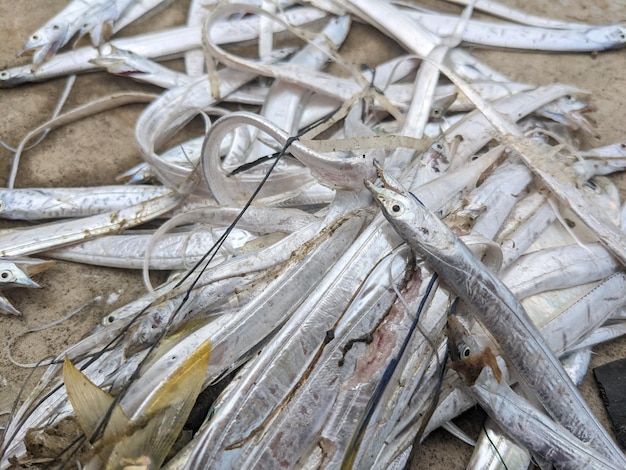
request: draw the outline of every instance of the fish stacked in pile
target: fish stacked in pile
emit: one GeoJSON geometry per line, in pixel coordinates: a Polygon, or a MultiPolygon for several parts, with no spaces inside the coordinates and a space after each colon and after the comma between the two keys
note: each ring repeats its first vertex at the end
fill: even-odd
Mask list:
{"type": "MultiPolygon", "coordinates": [[[[503,468],[525,468],[534,459],[562,468],[626,468],[626,457],[592,413],[576,387],[588,367],[592,345],[620,336],[624,329],[626,239],[617,188],[606,175],[626,168],[626,152],[623,143],[582,151],[576,143],[576,134],[593,133],[586,93],[571,86],[516,83],[471,55],[465,44],[523,49],[594,52],[626,44],[626,27],[563,22],[526,14],[490,1],[453,1],[465,6],[460,15],[443,15],[410,3],[356,0],[316,1],[307,6],[288,1],[191,2],[187,27],[119,39],[114,34],[164,2],[127,0],[75,0],[30,37],[22,52],[33,52],[33,63],[0,71],[0,86],[7,87],[100,68],[166,89],[161,93],[120,93],[56,116],[28,134],[15,150],[7,189],[0,190],[3,218],[45,222],[0,232],[0,288],[38,286],[29,278],[59,260],[144,270],[148,293],[104,316],[101,326],[48,362],[44,375],[10,419],[2,436],[1,469],[16,465],[81,465],[91,468],[402,468],[413,447],[440,426],[471,442],[450,420],[478,402],[491,417],[476,445],[472,466],[488,461],[503,468]],[[144,162],[119,176],[126,185],[83,188],[16,188],[21,154],[48,130],[129,102],[150,102],[136,121],[135,138],[144,162]],[[341,48],[354,21],[364,22],[396,41],[406,53],[372,66],[358,66],[343,58],[341,48]],[[206,133],[164,150],[199,115],[206,133]],[[185,55],[185,73],[169,69],[154,60],[185,55]],[[174,272],[167,281],[153,288],[147,275],[152,269],[174,272]],[[93,45],[60,51],[72,38],[89,34],[93,45]],[[477,9],[508,19],[474,20],[477,9]],[[52,433],[67,438],[54,447],[42,437],[52,433]],[[209,401],[201,391],[217,389],[220,395],[209,401]]],[[[1,309],[12,316],[21,313],[2,296],[1,309]]]]}

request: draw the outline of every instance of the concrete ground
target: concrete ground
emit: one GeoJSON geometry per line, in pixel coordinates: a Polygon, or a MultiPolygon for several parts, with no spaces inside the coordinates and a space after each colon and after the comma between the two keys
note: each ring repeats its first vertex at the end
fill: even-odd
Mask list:
{"type": "MultiPolygon", "coordinates": [[[[31,363],[58,353],[87,333],[108,312],[144,293],[139,274],[129,271],[85,266],[61,262],[35,279],[45,288],[37,290],[11,290],[7,296],[25,315],[21,318],[0,316],[0,410],[7,409],[32,370],[10,364],[4,345],[14,341],[12,352],[17,361],[31,363]],[[97,296],[110,300],[85,309],[75,317],[52,329],[23,335],[27,330],[60,318],[97,296]]],[[[24,155],[16,187],[83,186],[113,184],[116,175],[140,161],[133,139],[134,122],[144,105],[131,105],[94,116],[52,132],[42,144],[24,155]]],[[[589,91],[595,111],[592,115],[597,125],[597,136],[588,138],[582,144],[583,148],[618,142],[624,139],[624,125],[626,114],[626,54],[623,49],[595,54],[554,54],[474,49],[476,55],[516,81],[538,84],[561,82],[589,91]]],[[[64,85],[64,79],[0,90],[0,139],[14,147],[26,133],[48,118],[64,85]]],[[[14,57],[30,34],[63,7],[65,0],[31,0],[27,2],[0,0],[0,68],[26,63],[27,59],[14,57]]],[[[534,13],[567,20],[604,24],[626,20],[626,4],[623,0],[586,2],[581,0],[544,2],[537,0],[505,2],[534,13]]],[[[435,432],[416,452],[411,468],[447,469],[463,468],[473,450],[442,432],[435,432]]],[[[400,51],[397,45],[368,27],[356,24],[344,49],[353,62],[373,64],[400,51]]],[[[79,76],[67,104],[68,109],[115,91],[130,90],[159,90],[102,73],[79,76]]],[[[127,35],[185,23],[187,2],[178,0],[166,10],[123,32],[127,35]]],[[[592,367],[626,356],[626,338],[595,348],[592,367]]],[[[606,413],[590,371],[581,388],[591,406],[607,427],[606,413]]],[[[0,185],[5,184],[12,154],[0,147],[0,185]]],[[[476,430],[480,429],[480,412],[462,418],[464,425],[476,430]]],[[[616,175],[615,179],[624,188],[624,175],[616,175]]],[[[444,8],[457,12],[455,7],[444,4],[444,8]]],[[[5,222],[0,228],[16,225],[5,222]]]]}

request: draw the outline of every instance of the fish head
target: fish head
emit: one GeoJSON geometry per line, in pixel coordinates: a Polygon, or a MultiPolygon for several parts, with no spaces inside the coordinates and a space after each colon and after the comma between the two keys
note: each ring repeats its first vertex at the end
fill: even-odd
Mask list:
{"type": "Polygon", "coordinates": [[[378,187],[373,181],[365,180],[365,184],[367,188],[372,194],[374,198],[382,208],[386,216],[394,218],[401,218],[409,206],[410,202],[410,195],[406,189],[394,178],[384,172],[383,168],[378,161],[374,160],[374,166],[377,177],[383,185],[378,187]]]}
{"type": "Polygon", "coordinates": [[[37,288],[41,287],[34,281],[21,269],[14,263],[8,262],[0,263],[0,287],[33,287],[37,288]]]}

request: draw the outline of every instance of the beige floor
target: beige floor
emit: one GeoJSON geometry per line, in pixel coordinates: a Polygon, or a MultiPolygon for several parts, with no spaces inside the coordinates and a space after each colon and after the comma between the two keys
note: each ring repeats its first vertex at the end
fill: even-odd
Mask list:
{"type": "MultiPolygon", "coordinates": [[[[44,357],[56,354],[88,332],[106,313],[139,295],[144,290],[136,273],[63,263],[59,263],[36,279],[45,287],[39,290],[14,290],[9,293],[10,300],[24,313],[24,318],[0,317],[0,409],[5,409],[13,400],[30,371],[13,365],[8,361],[4,344],[19,337],[13,348],[14,357],[21,362],[34,362],[44,357]],[[108,299],[111,294],[120,295],[115,301],[87,308],[77,316],[53,329],[21,336],[26,330],[61,317],[97,296],[108,299]]],[[[25,154],[18,179],[17,187],[83,186],[113,184],[115,175],[141,160],[133,142],[133,125],[143,106],[132,105],[89,118],[53,132],[41,145],[25,154]]],[[[624,124],[626,116],[626,51],[620,50],[597,54],[553,54],[476,50],[476,55],[517,81],[540,84],[560,81],[592,92],[591,103],[596,109],[593,118],[597,121],[598,136],[582,143],[588,147],[617,142],[624,138],[624,124]]],[[[64,80],[58,80],[0,91],[0,139],[15,146],[22,136],[49,116],[64,85],[64,80]]],[[[27,2],[0,0],[0,69],[26,61],[15,57],[28,36],[67,2],[60,0],[31,0],[27,2]]],[[[593,23],[608,23],[626,20],[626,4],[623,0],[586,2],[581,0],[544,2],[520,0],[512,3],[537,14],[593,23]]],[[[463,468],[472,450],[441,432],[432,435],[419,450],[412,468],[451,469],[463,468]]],[[[400,50],[395,44],[368,28],[356,25],[345,48],[356,63],[374,63],[400,50]]],[[[101,74],[91,74],[79,77],[66,107],[70,108],[114,91],[152,89],[124,79],[101,74]]],[[[177,1],[165,11],[138,25],[128,29],[127,34],[181,24],[185,21],[187,2],[177,1]]],[[[597,348],[592,367],[626,356],[626,339],[597,348]]],[[[592,377],[589,373],[583,385],[583,391],[593,408],[606,424],[605,413],[592,377]]],[[[10,153],[0,147],[0,184],[4,184],[9,167],[10,153]]],[[[465,420],[469,426],[479,429],[476,413],[465,420]]],[[[616,179],[622,184],[625,177],[618,175],[616,179]]]]}

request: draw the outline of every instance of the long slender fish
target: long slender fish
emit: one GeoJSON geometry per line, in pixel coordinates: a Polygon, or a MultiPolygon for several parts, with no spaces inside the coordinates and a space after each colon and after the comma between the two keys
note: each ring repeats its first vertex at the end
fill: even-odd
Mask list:
{"type": "MultiPolygon", "coordinates": [[[[463,376],[470,392],[493,419],[497,421],[508,433],[559,468],[564,469],[578,469],[582,468],[607,469],[614,468],[614,464],[577,439],[573,435],[514,392],[502,378],[504,366],[500,368],[492,352],[488,348],[481,354],[474,354],[470,351],[466,359],[459,359],[453,363],[463,376]],[[477,378],[467,371],[471,367],[483,367],[477,378]],[[467,365],[471,361],[472,366],[467,365]]],[[[458,347],[467,348],[466,344],[458,347]]],[[[451,352],[456,348],[451,347],[451,352]]],[[[468,354],[468,349],[463,352],[468,354]]]]}
{"type": "MultiPolygon", "coordinates": [[[[29,65],[18,66],[0,71],[0,88],[10,87],[29,82],[46,80],[62,75],[97,70],[97,66],[88,61],[100,57],[99,48],[87,46],[60,54],[43,63],[35,70],[29,65]]],[[[119,49],[128,50],[141,56],[149,58],[171,58],[180,55],[186,51],[200,47],[202,43],[201,27],[190,27],[185,26],[127,38],[115,38],[110,43],[119,49]]],[[[226,41],[230,43],[249,40],[256,38],[258,34],[258,18],[251,17],[235,21],[225,21],[215,26],[211,34],[215,36],[216,41],[226,41]]],[[[312,8],[304,7],[292,9],[284,15],[278,15],[291,25],[300,25],[317,20],[326,15],[324,11],[312,8]]],[[[279,24],[277,30],[283,30],[279,24]]]]}
{"type": "MultiPolygon", "coordinates": [[[[560,29],[541,27],[534,27],[501,22],[486,21],[471,19],[462,33],[461,39],[465,42],[481,46],[517,49],[552,51],[599,51],[623,46],[626,40],[625,28],[621,25],[613,25],[591,26],[587,28],[567,29],[560,29]]],[[[403,10],[410,18],[424,26],[430,32],[437,35],[446,36],[452,33],[458,20],[458,16],[438,14],[424,13],[409,8],[403,10]]]]}
{"type": "Polygon", "coordinates": [[[621,466],[626,465],[626,458],[599,423],[557,359],[552,352],[520,303],[505,285],[479,262],[463,242],[441,221],[408,192],[386,177],[381,168],[377,166],[377,170],[384,187],[378,187],[370,181],[364,182],[383,210],[383,214],[402,238],[438,272],[454,292],[462,298],[476,317],[497,339],[503,351],[544,406],[568,429],[575,435],[621,466]]]}

